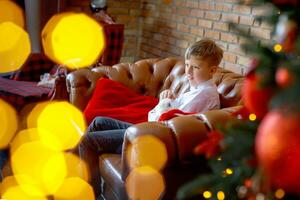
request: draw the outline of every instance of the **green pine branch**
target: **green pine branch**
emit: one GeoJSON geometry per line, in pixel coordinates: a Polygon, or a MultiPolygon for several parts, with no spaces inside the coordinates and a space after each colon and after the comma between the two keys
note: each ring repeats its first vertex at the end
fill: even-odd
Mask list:
{"type": "Polygon", "coordinates": [[[222,150],[219,155],[207,161],[211,169],[211,173],[202,175],[181,187],[177,194],[177,199],[184,199],[198,195],[200,195],[206,190],[212,193],[212,199],[217,199],[216,195],[218,191],[223,191],[228,199],[237,199],[237,194],[236,187],[243,185],[244,180],[251,177],[256,169],[249,165],[249,160],[254,159],[254,151],[253,147],[255,135],[258,126],[258,122],[235,120],[236,121],[231,121],[223,127],[219,127],[222,133],[224,133],[224,139],[221,143],[222,150]],[[234,173],[230,174],[226,173],[226,169],[230,169],[234,173]]]}
{"type": "MultiPolygon", "coordinates": [[[[292,5],[287,1],[281,5],[274,5],[273,0],[253,0],[251,4],[255,6],[268,5],[273,6],[272,11],[269,16],[256,17],[256,20],[264,21],[274,26],[272,33],[274,34],[281,15],[287,16],[289,20],[293,20],[298,26],[298,33],[295,43],[295,48],[293,52],[275,52],[272,46],[266,46],[261,44],[260,40],[250,35],[249,32],[241,28],[236,24],[230,23],[230,29],[234,32],[238,32],[240,36],[245,38],[248,42],[241,47],[246,51],[247,55],[253,55],[257,61],[257,65],[252,72],[259,77],[259,84],[263,87],[273,88],[274,94],[270,102],[270,109],[280,109],[285,111],[300,112],[300,95],[298,94],[300,90],[300,8],[300,2],[298,6],[292,5]],[[279,68],[287,68],[292,79],[290,84],[283,87],[276,79],[276,74],[279,68]]],[[[253,177],[257,169],[249,164],[251,160],[255,159],[254,149],[255,137],[260,121],[254,121],[234,120],[229,122],[224,127],[218,127],[219,131],[224,134],[224,138],[220,144],[222,150],[220,154],[208,161],[211,173],[202,175],[181,187],[177,194],[178,199],[184,199],[198,195],[202,195],[203,191],[209,191],[213,194],[211,199],[217,199],[216,195],[219,190],[225,192],[226,199],[237,199],[238,195],[236,189],[244,184],[244,180],[253,177]],[[232,170],[232,174],[226,173],[226,169],[232,170]]],[[[274,195],[271,191],[267,195],[274,195]]]]}

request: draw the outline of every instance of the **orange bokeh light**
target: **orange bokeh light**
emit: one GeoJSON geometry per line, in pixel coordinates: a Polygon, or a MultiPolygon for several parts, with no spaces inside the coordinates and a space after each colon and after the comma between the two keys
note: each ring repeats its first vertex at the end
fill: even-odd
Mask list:
{"type": "Polygon", "coordinates": [[[126,179],[126,190],[129,197],[134,200],[148,200],[159,199],[165,189],[165,183],[163,177],[159,172],[152,168],[148,166],[143,166],[145,167],[141,167],[133,169],[130,173],[126,179]]]}
{"type": "Polygon", "coordinates": [[[94,200],[95,198],[93,190],[91,186],[86,182],[78,177],[69,177],[71,178],[66,178],[64,182],[57,192],[54,195],[54,200],[81,200],[85,199],[90,200],[94,200]]]}
{"type": "Polygon", "coordinates": [[[19,69],[24,63],[27,59],[31,51],[31,46],[29,38],[29,35],[20,27],[12,22],[7,21],[9,22],[6,22],[0,23],[0,73],[6,73],[14,71],[19,69]]]}
{"type": "Polygon", "coordinates": [[[65,153],[64,155],[67,167],[67,177],[79,177],[85,181],[89,181],[89,173],[88,168],[85,162],[78,157],[72,153],[65,153]]]}
{"type": "Polygon", "coordinates": [[[0,132],[0,149],[5,148],[6,148],[15,134],[17,130],[18,126],[18,119],[16,113],[16,111],[7,103],[1,99],[0,100],[0,117],[1,121],[0,132]]]}
{"type": "Polygon", "coordinates": [[[18,185],[16,176],[8,176],[4,178],[0,186],[0,197],[4,199],[11,200],[26,200],[30,199],[35,200],[42,200],[46,199],[42,192],[37,188],[33,185],[18,185]],[[36,194],[34,195],[29,195],[31,194],[36,194]]]}
{"type": "Polygon", "coordinates": [[[0,0],[0,23],[9,21],[14,23],[22,28],[24,28],[24,15],[23,11],[17,4],[12,1],[8,0],[0,0]]]}
{"type": "Polygon", "coordinates": [[[150,135],[145,135],[147,136],[141,136],[133,140],[126,153],[127,155],[127,160],[131,168],[139,167],[147,165],[159,171],[160,170],[164,167],[167,161],[167,151],[165,145],[160,140],[155,137],[150,135]]]}

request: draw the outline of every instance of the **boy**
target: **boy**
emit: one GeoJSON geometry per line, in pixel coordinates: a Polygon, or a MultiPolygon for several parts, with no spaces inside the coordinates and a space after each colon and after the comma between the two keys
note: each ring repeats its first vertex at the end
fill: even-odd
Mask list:
{"type": "MultiPolygon", "coordinates": [[[[192,44],[187,50],[185,56],[185,73],[189,81],[190,87],[190,91],[187,92],[176,97],[171,90],[166,90],[160,93],[160,102],[154,109],[149,112],[149,121],[157,121],[162,112],[172,109],[179,109],[185,112],[203,112],[208,110],[217,109],[220,107],[219,95],[215,84],[212,79],[213,74],[215,73],[220,62],[223,56],[223,50],[212,41],[207,39],[205,39],[192,44]]],[[[81,158],[86,161],[90,169],[91,175],[91,183],[97,196],[101,194],[100,187],[100,173],[98,167],[98,155],[105,153],[121,153],[124,134],[127,128],[133,124],[109,118],[103,117],[96,117],[89,126],[86,134],[81,142],[78,146],[78,152],[81,158]]]]}
{"type": "Polygon", "coordinates": [[[190,91],[184,93],[177,97],[174,94],[171,90],[166,90],[161,92],[160,97],[160,102],[154,109],[149,112],[148,117],[148,121],[157,121],[162,113],[172,109],[178,109],[185,112],[203,112],[209,110],[218,109],[220,106],[219,97],[216,86],[212,79],[213,74],[215,73],[220,62],[222,58],[223,52],[212,40],[205,39],[192,44],[187,50],[185,56],[185,73],[189,81],[190,87],[190,91]]]}

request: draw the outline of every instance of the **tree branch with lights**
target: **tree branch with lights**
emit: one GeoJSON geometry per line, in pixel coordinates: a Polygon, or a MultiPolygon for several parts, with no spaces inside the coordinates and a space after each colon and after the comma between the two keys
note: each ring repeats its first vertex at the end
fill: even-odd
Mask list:
{"type": "Polygon", "coordinates": [[[178,199],[186,199],[193,196],[200,195],[207,199],[216,199],[220,200],[227,199],[300,199],[300,97],[299,93],[300,89],[300,31],[299,27],[300,21],[300,0],[256,0],[251,2],[255,6],[268,6],[273,11],[256,19],[269,23],[273,27],[274,44],[268,46],[263,44],[258,39],[251,37],[236,25],[231,24],[232,28],[239,31],[242,36],[246,37],[248,42],[242,46],[248,55],[252,55],[253,59],[242,89],[243,102],[245,107],[236,114],[236,120],[230,121],[225,125],[210,133],[207,140],[197,146],[195,150],[195,154],[202,154],[206,156],[211,172],[200,176],[181,187],[177,194],[178,199]]]}

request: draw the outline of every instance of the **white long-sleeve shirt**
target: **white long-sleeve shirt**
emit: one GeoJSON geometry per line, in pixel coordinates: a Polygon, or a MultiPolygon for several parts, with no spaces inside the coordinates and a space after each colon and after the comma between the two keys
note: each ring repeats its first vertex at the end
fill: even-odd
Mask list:
{"type": "Polygon", "coordinates": [[[174,109],[178,109],[185,112],[199,112],[199,113],[220,108],[220,103],[219,94],[216,86],[212,79],[211,79],[193,88],[192,86],[189,91],[180,95],[176,99],[171,99],[167,98],[160,100],[156,107],[151,110],[148,114],[148,121],[158,121],[161,114],[169,110],[174,109]]]}

